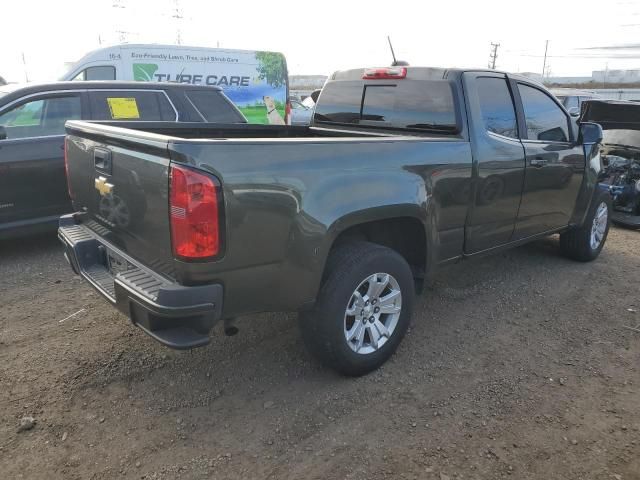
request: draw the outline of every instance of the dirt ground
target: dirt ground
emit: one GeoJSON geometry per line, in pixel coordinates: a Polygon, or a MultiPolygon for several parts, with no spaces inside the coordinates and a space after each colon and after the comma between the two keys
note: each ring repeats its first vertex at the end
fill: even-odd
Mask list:
{"type": "Polygon", "coordinates": [[[241,319],[237,337],[223,337],[219,329],[210,346],[191,352],[174,352],[156,344],[70,272],[54,236],[0,243],[0,479],[53,479],[383,479],[640,479],[640,332],[624,328],[640,325],[640,232],[612,229],[605,250],[597,262],[582,265],[559,257],[556,237],[494,256],[453,265],[440,273],[436,285],[419,297],[410,331],[395,356],[380,370],[360,379],[344,378],[320,367],[302,347],[294,315],[264,314],[241,319]],[[34,416],[34,428],[17,432],[21,417],[34,416]]]}

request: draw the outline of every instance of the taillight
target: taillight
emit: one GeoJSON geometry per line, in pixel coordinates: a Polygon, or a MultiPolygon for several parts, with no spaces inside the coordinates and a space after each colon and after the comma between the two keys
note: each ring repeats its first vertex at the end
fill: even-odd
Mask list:
{"type": "Polygon", "coordinates": [[[285,110],[285,124],[287,125],[291,125],[291,110],[292,112],[291,102],[288,100],[287,99],[285,110]]]}
{"type": "Polygon", "coordinates": [[[73,200],[75,198],[72,191],[70,180],[69,172],[68,153],[68,139],[69,138],[65,137],[64,142],[64,161],[65,173],[67,185],[68,193],[69,197],[73,200]]]}
{"type": "Polygon", "coordinates": [[[219,191],[219,183],[214,177],[177,165],[172,165],[170,169],[170,217],[173,253],[178,258],[189,260],[213,257],[219,254],[221,245],[219,191]]]}
{"type": "Polygon", "coordinates": [[[407,67],[386,67],[384,68],[374,68],[365,70],[362,78],[366,80],[379,79],[404,79],[407,74],[407,67]]]}

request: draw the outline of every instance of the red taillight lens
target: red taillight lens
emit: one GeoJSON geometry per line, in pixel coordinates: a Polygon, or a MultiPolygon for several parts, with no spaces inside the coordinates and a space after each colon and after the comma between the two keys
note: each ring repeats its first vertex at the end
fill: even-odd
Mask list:
{"type": "Polygon", "coordinates": [[[407,68],[403,67],[387,67],[385,68],[374,68],[365,70],[362,78],[366,80],[379,79],[402,79],[406,78],[407,72],[407,68]]]}
{"type": "Polygon", "coordinates": [[[64,161],[65,173],[69,197],[73,200],[75,198],[72,191],[69,174],[68,153],[68,139],[69,138],[65,137],[64,142],[64,161]]]}
{"type": "Polygon", "coordinates": [[[291,125],[291,110],[292,112],[291,102],[289,101],[286,102],[285,113],[285,124],[287,125],[291,125]]]}
{"type": "Polygon", "coordinates": [[[218,255],[220,251],[220,218],[218,194],[219,190],[219,184],[213,177],[178,165],[172,165],[170,171],[170,213],[173,253],[176,257],[184,259],[201,259],[218,255]]]}

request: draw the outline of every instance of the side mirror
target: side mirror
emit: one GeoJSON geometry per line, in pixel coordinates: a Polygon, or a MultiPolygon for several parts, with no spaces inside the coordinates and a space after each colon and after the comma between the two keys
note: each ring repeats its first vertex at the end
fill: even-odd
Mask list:
{"type": "Polygon", "coordinates": [[[4,126],[0,125],[0,140],[3,140],[7,139],[7,134],[6,130],[4,126]]]}
{"type": "Polygon", "coordinates": [[[595,123],[588,122],[580,123],[580,132],[579,137],[580,143],[585,144],[598,144],[602,142],[603,138],[603,132],[602,128],[599,124],[595,123]]]}
{"type": "Polygon", "coordinates": [[[580,108],[578,107],[573,107],[568,110],[570,116],[574,117],[578,117],[580,114],[580,108]]]}

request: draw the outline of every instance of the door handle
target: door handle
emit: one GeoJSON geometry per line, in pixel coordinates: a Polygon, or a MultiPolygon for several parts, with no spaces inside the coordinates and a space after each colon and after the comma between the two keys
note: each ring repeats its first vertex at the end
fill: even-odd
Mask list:
{"type": "Polygon", "coordinates": [[[536,167],[542,167],[548,163],[549,162],[545,159],[541,158],[535,158],[530,161],[530,165],[536,167]]]}

